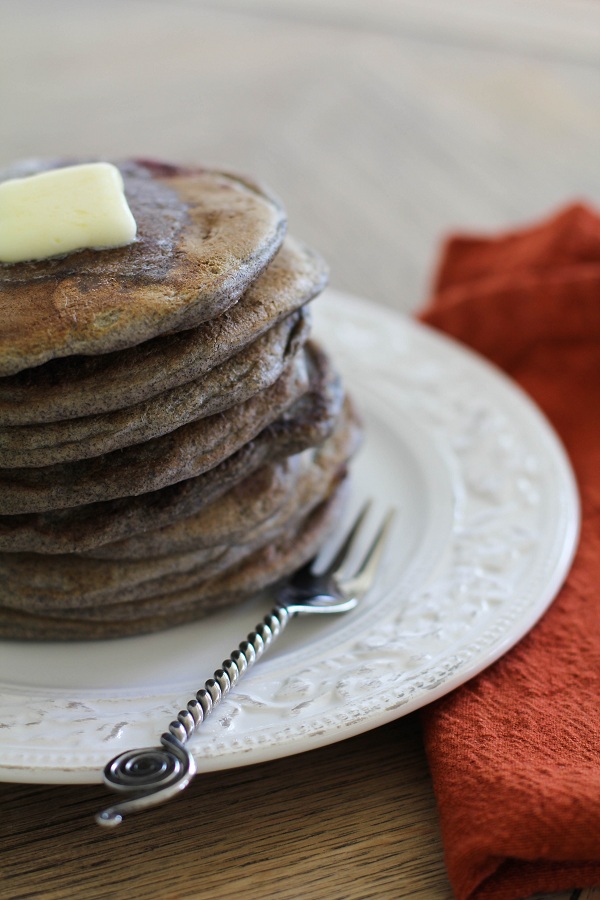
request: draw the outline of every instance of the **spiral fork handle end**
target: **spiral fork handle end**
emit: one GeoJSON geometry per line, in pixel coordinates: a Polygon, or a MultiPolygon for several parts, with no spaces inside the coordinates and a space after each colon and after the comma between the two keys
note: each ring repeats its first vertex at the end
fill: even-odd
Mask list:
{"type": "Polygon", "coordinates": [[[126,751],[109,762],[104,771],[104,783],[113,790],[133,796],[109,807],[96,815],[95,820],[98,825],[107,828],[114,828],[122,822],[125,814],[136,812],[165,802],[187,787],[196,773],[196,764],[193,756],[183,743],[168,733],[161,735],[161,747],[157,747],[126,751]]]}

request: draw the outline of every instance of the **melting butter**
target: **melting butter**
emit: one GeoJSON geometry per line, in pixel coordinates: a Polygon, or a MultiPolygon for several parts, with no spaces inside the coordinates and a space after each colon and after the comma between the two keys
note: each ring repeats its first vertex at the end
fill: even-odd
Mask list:
{"type": "Polygon", "coordinates": [[[38,260],[87,248],[98,250],[119,247],[132,243],[136,236],[137,226],[126,200],[121,173],[113,164],[102,162],[70,166],[49,170],[27,177],[11,179],[0,183],[0,262],[9,263],[38,260]]]}

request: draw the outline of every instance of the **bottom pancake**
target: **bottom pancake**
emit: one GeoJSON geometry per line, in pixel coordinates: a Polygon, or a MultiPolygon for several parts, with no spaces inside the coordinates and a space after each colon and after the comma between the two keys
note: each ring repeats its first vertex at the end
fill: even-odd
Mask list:
{"type": "Polygon", "coordinates": [[[346,482],[342,481],[332,494],[296,526],[283,532],[277,540],[270,541],[232,570],[182,591],[128,604],[115,604],[106,609],[93,611],[98,618],[76,618],[42,615],[38,616],[0,606],[0,637],[24,640],[83,640],[121,637],[156,632],[208,616],[218,610],[235,605],[278,581],[303,564],[317,552],[339,521],[344,503],[346,482]]]}

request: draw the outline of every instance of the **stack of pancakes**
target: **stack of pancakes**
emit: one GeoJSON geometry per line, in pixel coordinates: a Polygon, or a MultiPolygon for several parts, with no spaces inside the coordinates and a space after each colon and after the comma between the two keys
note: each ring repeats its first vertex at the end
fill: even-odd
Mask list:
{"type": "MultiPolygon", "coordinates": [[[[28,639],[83,639],[151,632],[202,617],[274,583],[314,554],[339,517],[347,462],[358,444],[359,426],[348,398],[324,351],[310,340],[307,305],[324,287],[327,269],[316,254],[287,236],[285,212],[278,201],[252,182],[221,173],[140,161],[120,165],[127,199],[138,225],[137,242],[125,247],[0,267],[0,637],[28,639]]],[[[3,174],[4,179],[40,170],[33,165],[3,174]]]]}

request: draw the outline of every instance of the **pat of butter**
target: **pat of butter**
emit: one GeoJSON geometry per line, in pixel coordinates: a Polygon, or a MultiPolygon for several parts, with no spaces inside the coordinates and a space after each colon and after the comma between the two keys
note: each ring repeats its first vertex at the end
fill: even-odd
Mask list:
{"type": "Polygon", "coordinates": [[[136,223],[125,198],[122,177],[118,169],[110,163],[98,162],[48,170],[28,177],[12,179],[0,183],[0,262],[11,263],[41,259],[69,253],[86,248],[105,249],[123,246],[133,242],[136,236],[136,223]]]}

